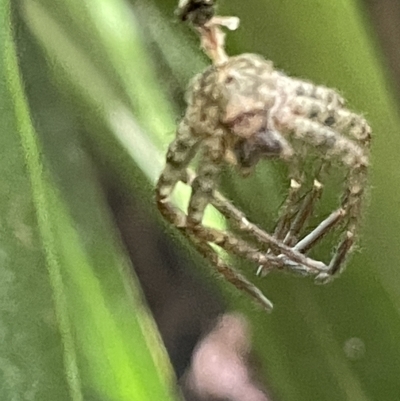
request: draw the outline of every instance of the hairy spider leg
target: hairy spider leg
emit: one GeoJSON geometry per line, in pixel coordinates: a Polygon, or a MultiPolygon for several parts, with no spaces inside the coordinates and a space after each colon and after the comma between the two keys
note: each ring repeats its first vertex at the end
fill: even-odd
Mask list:
{"type": "MultiPolygon", "coordinates": [[[[299,241],[298,240],[299,234],[306,224],[311,214],[314,209],[314,205],[321,196],[323,187],[319,181],[314,180],[313,188],[304,198],[290,227],[283,242],[285,244],[293,247],[292,249],[300,252],[305,253],[314,246],[330,231],[340,223],[345,215],[344,209],[339,209],[333,212],[312,231],[299,241]]],[[[260,265],[258,272],[259,275],[266,273],[260,265]]],[[[325,165],[323,165],[318,176],[325,169],[325,165]]],[[[319,275],[320,279],[323,276],[319,275]]]]}
{"type": "MultiPolygon", "coordinates": [[[[350,135],[365,147],[368,147],[371,137],[371,130],[366,121],[362,117],[343,108],[337,108],[337,105],[341,105],[345,102],[334,90],[321,86],[315,86],[310,83],[299,80],[295,80],[296,90],[296,94],[301,96],[294,99],[291,103],[293,112],[319,122],[324,125],[329,126],[342,133],[346,133],[350,135]]],[[[293,232],[285,237],[284,243],[294,246],[295,236],[295,231],[300,232],[299,228],[305,225],[304,216],[301,211],[309,214],[312,210],[313,204],[321,194],[322,187],[317,184],[306,198],[290,229],[293,232]],[[300,227],[295,228],[300,222],[300,227]]],[[[301,249],[305,252],[341,221],[342,210],[338,209],[327,219],[330,223],[325,225],[325,221],[311,233],[309,239],[302,244],[301,249]],[[311,237],[313,241],[309,242],[311,237]],[[324,227],[323,231],[320,227],[324,227]]]]}
{"type": "Polygon", "coordinates": [[[255,302],[268,312],[272,311],[273,305],[269,299],[254,285],[249,281],[242,274],[232,267],[228,266],[218,255],[212,247],[208,243],[192,233],[183,226],[178,226],[177,224],[185,220],[186,217],[184,213],[176,208],[169,202],[163,202],[159,204],[160,210],[164,217],[171,223],[177,226],[182,233],[187,237],[202,256],[214,266],[218,273],[237,289],[251,296],[255,302]]]}
{"type": "Polygon", "coordinates": [[[343,240],[339,245],[329,265],[329,274],[331,277],[325,277],[321,275],[316,278],[319,282],[328,282],[332,276],[340,273],[347,254],[350,250],[355,240],[355,237],[360,224],[360,218],[362,210],[362,202],[367,180],[367,161],[362,159],[353,161],[346,183],[346,194],[342,203],[342,207],[346,214],[347,225],[343,240]]]}
{"type": "Polygon", "coordinates": [[[304,181],[304,178],[300,168],[299,167],[299,159],[296,154],[290,162],[289,166],[289,170],[290,184],[288,193],[282,207],[281,207],[279,219],[274,231],[274,236],[278,239],[283,241],[289,228],[294,215],[298,212],[298,206],[300,199],[300,191],[304,181]]]}
{"type": "Polygon", "coordinates": [[[179,213],[173,206],[167,208],[168,199],[178,181],[187,179],[186,168],[192,159],[199,145],[199,140],[194,137],[185,119],[178,126],[176,137],[169,147],[167,155],[166,166],[159,179],[157,186],[157,201],[160,211],[167,219],[180,228],[184,227],[189,232],[207,242],[212,242],[227,251],[267,267],[274,268],[292,268],[298,263],[306,266],[298,266],[301,271],[305,268],[314,269],[315,273],[324,271],[324,265],[306,258],[298,252],[294,252],[288,247],[283,246],[272,237],[268,236],[270,245],[274,245],[292,261],[273,255],[267,255],[245,241],[236,237],[232,234],[228,234],[221,231],[206,227],[201,224],[206,206],[211,202],[212,195],[223,158],[224,152],[220,150],[223,145],[222,132],[219,136],[217,132],[202,141],[203,155],[202,161],[198,169],[198,174],[192,183],[192,192],[189,204],[187,217],[179,213]]]}
{"type": "MultiPolygon", "coordinates": [[[[221,166],[224,160],[224,150],[223,131],[216,129],[212,136],[206,137],[202,142],[202,149],[201,162],[197,170],[197,174],[192,183],[192,192],[190,197],[186,222],[186,229],[192,234],[206,242],[211,242],[217,245],[223,249],[261,265],[272,268],[283,268],[286,266],[292,266],[294,262],[272,255],[267,255],[244,240],[239,238],[232,234],[228,233],[202,225],[202,222],[205,210],[208,204],[212,203],[214,189],[217,182],[221,166]]],[[[283,253],[286,253],[286,249],[283,249],[283,253]]]]}
{"type": "Polygon", "coordinates": [[[292,97],[303,97],[318,100],[323,104],[332,109],[336,108],[341,107],[345,104],[344,98],[339,95],[335,90],[321,85],[314,85],[313,83],[290,77],[281,72],[276,72],[276,74],[279,74],[279,79],[285,83],[285,87],[290,89],[287,90],[292,97]]]}
{"type": "Polygon", "coordinates": [[[209,202],[214,187],[214,183],[219,172],[220,140],[213,137],[204,140],[204,161],[199,168],[199,174],[193,181],[187,217],[171,204],[168,199],[178,181],[187,179],[186,168],[193,158],[200,141],[192,136],[191,130],[184,119],[179,125],[176,137],[169,147],[167,155],[166,166],[157,183],[156,196],[158,207],[164,217],[178,227],[186,230],[206,242],[212,242],[224,249],[263,265],[270,265],[276,267],[284,267],[286,262],[281,258],[274,256],[267,256],[245,241],[223,232],[202,226],[201,224],[205,208],[209,202]]]}
{"type": "Polygon", "coordinates": [[[175,138],[169,145],[166,160],[166,164],[164,169],[158,180],[156,190],[157,202],[160,204],[166,202],[178,182],[185,179],[186,169],[193,158],[200,144],[200,139],[194,135],[186,119],[184,117],[178,125],[175,138]]]}
{"type": "Polygon", "coordinates": [[[298,241],[298,238],[302,229],[305,227],[311,215],[313,210],[316,203],[320,198],[322,194],[323,186],[316,178],[313,183],[312,189],[306,195],[301,203],[297,213],[294,218],[289,228],[286,233],[283,243],[293,247],[298,241]]]}
{"type": "MultiPolygon", "coordinates": [[[[321,117],[323,108],[331,110],[344,104],[344,100],[335,90],[322,86],[315,85],[309,82],[298,79],[291,78],[280,72],[276,72],[281,87],[285,88],[285,99],[289,104],[294,103],[296,109],[295,111],[301,115],[311,117],[315,114],[321,117]],[[301,102],[292,102],[291,99],[296,99],[299,97],[305,100],[305,104],[301,102]],[[320,110],[315,111],[313,108],[314,104],[320,106],[320,110]]],[[[275,231],[275,235],[287,244],[292,244],[295,239],[295,235],[299,232],[306,222],[315,202],[321,196],[322,187],[314,185],[309,195],[307,195],[301,206],[295,210],[300,197],[300,189],[304,182],[299,165],[299,161],[297,156],[297,160],[291,163],[291,168],[290,175],[292,179],[287,199],[285,203],[284,214],[275,231]],[[297,214],[294,221],[289,229],[287,229],[294,214],[297,214]]],[[[271,118],[273,121],[273,114],[280,111],[278,110],[271,110],[271,118]]]]}
{"type": "MultiPolygon", "coordinates": [[[[322,194],[322,186],[318,180],[318,175],[315,179],[311,191],[306,194],[302,202],[301,188],[304,184],[304,176],[300,164],[301,155],[296,155],[289,165],[291,182],[288,194],[281,212],[274,234],[275,237],[282,240],[287,245],[293,246],[297,242],[300,232],[307,222],[311,214],[315,204],[322,194]]],[[[281,98],[286,102],[296,96],[311,96],[310,102],[318,102],[331,108],[340,106],[345,101],[334,90],[321,86],[316,86],[308,82],[289,78],[281,72],[277,72],[281,88],[284,88],[284,92],[281,98]]],[[[271,123],[275,126],[274,116],[284,104],[279,107],[275,107],[270,110],[270,115],[271,123]]],[[[303,115],[311,114],[312,107],[307,107],[303,115]]]]}
{"type": "MultiPolygon", "coordinates": [[[[368,157],[360,146],[350,139],[325,126],[318,122],[312,121],[305,117],[301,117],[292,114],[291,107],[283,110],[278,118],[282,125],[284,125],[289,135],[293,135],[297,139],[301,140],[318,149],[324,154],[327,159],[339,159],[350,171],[345,183],[346,195],[342,203],[342,208],[346,214],[346,231],[343,239],[339,245],[329,265],[329,273],[331,276],[338,272],[354,242],[354,237],[358,228],[361,211],[361,206],[363,195],[363,189],[366,184],[368,160],[368,157]]],[[[320,281],[327,281],[327,275],[324,273],[318,277],[320,281]]]]}
{"type": "Polygon", "coordinates": [[[259,304],[268,311],[272,310],[272,304],[262,293],[259,289],[252,284],[242,275],[234,269],[225,264],[208,243],[192,233],[186,229],[186,215],[180,210],[175,207],[168,200],[177,182],[187,178],[186,172],[186,168],[193,157],[198,145],[198,141],[192,135],[188,125],[183,119],[178,127],[176,137],[169,147],[166,166],[158,181],[156,194],[158,207],[163,216],[171,223],[179,228],[194,244],[200,253],[214,265],[219,273],[225,277],[225,279],[238,289],[247,293],[259,304]]]}
{"type": "MultiPolygon", "coordinates": [[[[210,202],[220,213],[235,224],[240,231],[250,234],[259,241],[260,245],[271,245],[283,252],[280,256],[284,255],[292,260],[287,267],[294,271],[305,272],[310,275],[314,275],[322,271],[325,271],[329,268],[321,262],[309,258],[300,253],[302,250],[297,251],[285,245],[269,234],[264,231],[254,224],[248,221],[244,213],[238,209],[220,193],[214,189],[210,202]]],[[[190,170],[186,170],[185,178],[184,182],[191,183],[196,177],[194,172],[190,170]]],[[[227,241],[225,233],[214,233],[214,238],[219,237],[219,242],[227,241]]],[[[277,260],[276,259],[269,259],[270,264],[277,260]]],[[[281,259],[279,256],[279,265],[281,268],[281,259]]]]}
{"type": "Polygon", "coordinates": [[[199,252],[214,265],[219,273],[229,282],[239,290],[248,294],[263,308],[268,312],[272,311],[273,305],[269,299],[254,285],[245,278],[242,274],[232,267],[228,266],[217,254],[208,243],[201,242],[195,237],[191,236],[190,238],[194,241],[199,252]]]}
{"type": "Polygon", "coordinates": [[[314,209],[314,205],[320,198],[322,194],[323,186],[319,180],[319,178],[323,170],[325,170],[325,166],[322,165],[319,172],[315,178],[311,190],[303,195],[300,195],[300,191],[304,184],[304,180],[301,169],[297,160],[296,166],[292,170],[291,177],[296,176],[297,180],[292,178],[288,195],[285,201],[282,215],[275,230],[274,236],[282,240],[283,244],[293,247],[298,241],[301,231],[306,225],[314,209]]]}
{"type": "Polygon", "coordinates": [[[293,249],[297,250],[304,253],[310,249],[321,239],[334,227],[342,220],[345,215],[345,211],[342,209],[338,209],[333,212],[324,220],[311,232],[293,246],[293,249]]]}
{"type": "MultiPolygon", "coordinates": [[[[314,85],[313,83],[289,77],[278,71],[279,77],[279,81],[283,82],[287,92],[285,97],[288,102],[293,108],[293,113],[313,119],[325,125],[331,126],[333,125],[338,128],[335,123],[339,118],[334,119],[335,110],[343,106],[345,101],[335,90],[319,85],[314,85]]],[[[306,197],[299,209],[298,215],[296,216],[291,228],[293,235],[301,230],[304,226],[313,208],[314,204],[322,194],[322,187],[317,176],[311,191],[306,197]]],[[[285,243],[290,244],[294,239],[289,238],[292,237],[286,233],[285,239],[285,243]]],[[[348,119],[352,120],[352,124],[357,123],[354,119],[348,119]]],[[[353,117],[358,117],[356,114],[350,113],[353,117]]],[[[298,160],[297,163],[297,171],[301,170],[298,165],[298,160]]],[[[288,204],[292,200],[289,195],[288,204]]],[[[341,120],[343,125],[344,120],[341,120]]],[[[320,170],[319,174],[323,173],[320,170]]]]}
{"type": "Polygon", "coordinates": [[[364,147],[368,148],[371,140],[371,128],[363,117],[352,112],[345,108],[332,107],[332,103],[325,103],[322,101],[308,97],[300,96],[291,100],[290,104],[292,108],[292,113],[307,117],[312,120],[319,122],[324,125],[330,127],[339,133],[349,135],[364,147]]]}
{"type": "Polygon", "coordinates": [[[366,120],[362,117],[345,109],[337,109],[331,116],[334,121],[332,127],[336,128],[340,132],[347,133],[355,139],[359,143],[367,149],[369,149],[371,140],[371,135],[372,131],[366,120]]]}
{"type": "Polygon", "coordinates": [[[168,199],[178,181],[186,179],[186,168],[193,158],[200,141],[192,136],[191,130],[184,119],[178,127],[176,138],[170,145],[167,155],[166,166],[158,181],[156,195],[158,207],[160,211],[166,219],[178,227],[187,231],[188,235],[196,236],[206,242],[212,242],[229,252],[237,254],[259,264],[281,267],[286,263],[282,259],[275,256],[267,256],[244,241],[221,231],[202,226],[202,222],[204,211],[209,202],[209,198],[214,186],[214,182],[219,171],[219,165],[210,161],[220,157],[218,141],[213,138],[204,140],[205,159],[199,168],[197,177],[193,180],[192,189],[188,210],[188,217],[170,203],[168,199]]]}
{"type": "MultiPolygon", "coordinates": [[[[238,209],[221,194],[217,191],[214,191],[211,201],[212,205],[218,210],[227,218],[234,223],[240,231],[251,235],[262,245],[266,245],[273,246],[286,256],[285,257],[290,259],[291,263],[287,263],[286,269],[303,274],[312,275],[327,271],[328,267],[323,263],[312,259],[293,249],[282,243],[274,237],[263,230],[256,225],[252,223],[246,218],[245,214],[238,209]]],[[[266,256],[272,256],[267,254],[266,256]]]]}
{"type": "MultiPolygon", "coordinates": [[[[301,230],[306,224],[316,202],[322,194],[322,185],[319,184],[318,175],[314,181],[314,184],[310,193],[306,195],[303,201],[299,204],[302,197],[300,193],[301,188],[304,184],[304,176],[300,164],[301,155],[296,155],[289,165],[291,182],[288,195],[281,212],[281,216],[275,229],[274,236],[281,240],[288,245],[294,245],[301,230]]],[[[276,72],[279,86],[283,92],[281,96],[283,103],[291,103],[291,99],[295,99],[300,96],[310,100],[311,104],[318,102],[328,108],[339,107],[344,104],[344,100],[335,90],[322,86],[317,86],[309,82],[291,78],[280,72],[276,72]]],[[[280,103],[279,107],[273,107],[270,111],[270,117],[271,123],[275,126],[274,116],[285,104],[280,103]]],[[[306,107],[301,114],[306,115],[315,114],[311,107],[306,107]]]]}
{"type": "MultiPolygon", "coordinates": [[[[319,170],[314,179],[311,190],[306,194],[302,200],[297,212],[292,220],[292,222],[283,242],[288,245],[294,247],[299,241],[301,231],[307,226],[307,223],[310,218],[315,206],[316,202],[321,198],[323,190],[323,186],[321,183],[321,177],[326,171],[331,164],[326,161],[320,165],[319,170]]],[[[308,246],[296,247],[294,248],[304,253],[308,250],[318,241],[331,229],[336,225],[331,223],[327,225],[323,224],[324,229],[322,232],[318,227],[313,231],[317,230],[315,234],[311,237],[313,241],[308,240],[308,246]]],[[[336,219],[334,219],[335,223],[336,219]]]]}
{"type": "MultiPolygon", "coordinates": [[[[366,159],[369,149],[371,138],[371,128],[363,117],[352,112],[344,108],[331,107],[331,103],[301,96],[296,98],[292,102],[292,112],[299,114],[319,122],[334,129],[340,133],[349,135],[365,149],[364,154],[366,159]]],[[[349,204],[344,199],[342,210],[348,209],[347,214],[348,230],[342,243],[337,250],[335,255],[330,264],[330,271],[332,275],[339,271],[344,260],[354,241],[354,235],[357,229],[358,222],[356,222],[361,214],[361,202],[363,195],[363,185],[366,185],[366,164],[354,165],[350,163],[350,170],[347,187],[348,196],[351,200],[349,204]]],[[[340,215],[341,208],[336,211],[340,215]]],[[[338,217],[337,221],[338,223],[342,220],[338,217]]],[[[327,226],[333,228],[335,224],[327,226]]]]}

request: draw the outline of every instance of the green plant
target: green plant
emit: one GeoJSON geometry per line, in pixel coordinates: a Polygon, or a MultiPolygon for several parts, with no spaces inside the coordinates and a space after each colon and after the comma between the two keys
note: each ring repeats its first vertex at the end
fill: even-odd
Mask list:
{"type": "MultiPolygon", "coordinates": [[[[126,270],[129,264],[118,244],[95,173],[101,165],[144,201],[150,215],[158,216],[153,201],[153,184],[163,165],[165,148],[173,135],[175,120],[182,107],[182,94],[189,79],[207,64],[190,32],[175,23],[171,14],[176,1],[136,1],[130,4],[122,0],[27,0],[13,3],[14,13],[9,12],[9,0],[0,1],[1,22],[0,110],[2,114],[0,206],[1,238],[0,247],[1,337],[0,388],[1,399],[86,399],[92,393],[111,400],[139,400],[170,399],[172,377],[152,323],[143,304],[137,301],[141,293],[126,270]]],[[[399,399],[398,373],[400,368],[399,332],[400,277],[398,240],[400,229],[397,197],[400,167],[397,104],[390,89],[361,4],[354,0],[290,2],[259,0],[235,0],[221,3],[221,13],[241,17],[241,28],[228,36],[229,53],[259,52],[286,71],[341,90],[354,110],[364,111],[373,128],[371,195],[359,251],[352,259],[344,275],[330,287],[317,287],[304,279],[275,275],[255,282],[273,299],[277,309],[269,317],[219,283],[235,307],[243,310],[252,320],[257,350],[262,357],[271,389],[283,400],[389,400],[399,399]]],[[[247,211],[254,222],[271,222],[280,200],[278,188],[284,187],[279,171],[268,165],[257,171],[255,178],[243,184],[230,177],[225,187],[236,204],[247,211]]]]}

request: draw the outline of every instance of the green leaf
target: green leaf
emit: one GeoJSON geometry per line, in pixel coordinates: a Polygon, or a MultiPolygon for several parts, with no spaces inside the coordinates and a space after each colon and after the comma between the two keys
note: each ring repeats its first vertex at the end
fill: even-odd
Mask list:
{"type": "MultiPolygon", "coordinates": [[[[287,399],[338,399],[342,400],[396,399],[400,395],[396,377],[400,367],[400,348],[392,343],[400,329],[398,284],[400,280],[399,255],[397,244],[400,220],[397,210],[397,189],[400,183],[398,150],[400,138],[397,134],[400,121],[396,111],[398,104],[389,88],[390,84],[378,52],[370,35],[371,29],[360,4],[354,1],[322,2],[316,0],[301,3],[259,1],[250,6],[239,1],[231,1],[226,12],[242,16],[241,30],[235,33],[240,50],[258,52],[273,60],[277,66],[294,75],[310,79],[317,83],[335,87],[349,100],[349,107],[365,114],[373,129],[373,139],[371,167],[371,190],[369,204],[365,211],[360,250],[355,254],[341,278],[328,287],[315,287],[310,283],[285,277],[267,278],[264,288],[276,304],[275,312],[270,321],[264,320],[257,325],[257,336],[260,350],[270,362],[269,371],[281,394],[287,399]],[[365,351],[354,358],[346,351],[349,343],[354,337],[365,351]],[[273,368],[279,365],[277,374],[273,368]]],[[[266,202],[262,205],[253,204],[252,212],[262,222],[269,217],[266,202]]],[[[236,191],[237,201],[249,202],[251,187],[245,192],[236,191]]],[[[260,186],[260,180],[252,185],[260,186]]]]}
{"type": "Polygon", "coordinates": [[[8,2],[0,9],[1,15],[2,60],[4,64],[0,70],[3,133],[0,137],[2,183],[0,187],[2,232],[0,273],[1,277],[1,350],[0,389],[1,399],[46,399],[79,401],[91,397],[106,400],[134,400],[174,399],[174,379],[157,331],[145,304],[130,265],[116,241],[111,222],[90,161],[77,144],[74,136],[60,136],[57,148],[48,140],[43,147],[35,130],[21,80],[11,28],[8,2]],[[65,173],[57,185],[51,168],[55,152],[65,173]],[[75,197],[69,199],[60,187],[60,183],[69,187],[75,197]]]}
{"type": "MultiPolygon", "coordinates": [[[[284,401],[335,400],[395,400],[399,398],[398,374],[400,366],[400,349],[399,288],[400,279],[398,238],[400,230],[397,196],[400,180],[398,151],[400,147],[398,105],[390,89],[390,85],[361,3],[352,0],[295,2],[254,0],[221,1],[220,14],[240,16],[240,29],[227,35],[230,54],[249,52],[260,53],[290,74],[337,88],[349,101],[349,108],[365,113],[375,132],[373,140],[370,206],[366,208],[360,248],[339,280],[326,287],[316,287],[308,280],[277,274],[254,280],[275,303],[275,312],[269,317],[232,291],[226,291],[234,307],[240,307],[252,319],[258,352],[262,356],[269,387],[284,401]]],[[[33,36],[44,50],[47,64],[42,73],[50,76],[57,84],[59,95],[67,98],[75,116],[84,123],[91,150],[100,164],[104,163],[136,194],[140,195],[150,215],[158,216],[153,200],[154,182],[161,169],[167,145],[172,138],[178,109],[182,102],[182,85],[204,67],[204,58],[199,55],[198,44],[190,33],[171,21],[176,1],[135,1],[132,8],[124,1],[27,1],[23,3],[24,18],[33,36]],[[153,7],[158,5],[167,15],[153,7]]],[[[230,178],[227,187],[235,204],[243,208],[254,221],[267,228],[273,224],[286,180],[267,163],[247,182],[230,178]]],[[[331,209],[338,194],[331,194],[324,204],[324,210],[331,209]]],[[[321,255],[329,256],[330,245],[321,250],[321,255]]],[[[80,241],[69,239],[66,243],[77,245],[80,241]]],[[[85,186],[93,180],[88,176],[85,186]]],[[[247,271],[250,278],[254,270],[247,271]]]]}

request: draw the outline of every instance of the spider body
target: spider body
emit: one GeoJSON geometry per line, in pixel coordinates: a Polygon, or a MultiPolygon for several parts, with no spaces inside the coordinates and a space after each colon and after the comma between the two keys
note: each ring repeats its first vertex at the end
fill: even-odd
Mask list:
{"type": "Polygon", "coordinates": [[[202,34],[206,37],[206,44],[215,63],[193,79],[187,93],[187,110],[177,129],[176,137],[168,149],[166,164],[157,184],[157,203],[162,214],[185,233],[205,256],[211,259],[219,271],[237,287],[249,293],[267,308],[271,307],[270,302],[246,279],[223,262],[208,244],[213,243],[228,251],[257,263],[264,272],[274,269],[288,269],[304,275],[314,275],[321,281],[327,281],[339,271],[353,245],[361,214],[361,206],[365,188],[371,130],[364,118],[346,109],[344,99],[334,90],[290,77],[275,69],[272,63],[257,55],[245,54],[229,58],[221,50],[222,40],[213,24],[209,22],[202,34]],[[244,214],[217,192],[218,176],[224,163],[233,164],[244,175],[249,174],[259,159],[280,159],[288,163],[291,185],[274,233],[269,234],[247,220],[244,214]],[[321,178],[327,166],[340,164],[346,173],[343,195],[339,207],[313,230],[307,230],[307,223],[322,192],[321,178]],[[307,251],[333,229],[339,229],[343,234],[331,260],[328,264],[306,257],[307,251]],[[207,204],[212,204],[224,215],[237,225],[239,234],[223,232],[205,226],[201,223],[207,204]],[[192,188],[187,215],[176,209],[168,200],[178,181],[186,181],[192,188]],[[304,188],[305,180],[302,162],[311,152],[318,155],[318,164],[312,188],[304,188]],[[200,153],[199,164],[194,178],[186,171],[196,153],[200,153]],[[241,238],[240,233],[250,234],[254,239],[254,243],[241,238]]]}

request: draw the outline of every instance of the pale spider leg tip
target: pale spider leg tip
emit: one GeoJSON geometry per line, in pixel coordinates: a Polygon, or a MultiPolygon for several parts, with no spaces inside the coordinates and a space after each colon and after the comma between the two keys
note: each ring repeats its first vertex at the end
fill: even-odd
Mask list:
{"type": "Polygon", "coordinates": [[[265,267],[267,266],[263,265],[259,265],[256,271],[256,276],[262,278],[266,277],[271,271],[272,270],[265,267]]]}
{"type": "Polygon", "coordinates": [[[274,307],[273,303],[268,299],[264,297],[263,304],[264,308],[267,313],[271,313],[273,311],[274,307]]]}
{"type": "Polygon", "coordinates": [[[295,274],[299,274],[303,276],[312,276],[323,273],[329,271],[329,267],[322,262],[314,260],[312,260],[313,264],[312,268],[309,267],[296,262],[290,259],[284,254],[279,254],[278,258],[282,259],[284,263],[284,268],[288,271],[294,272],[295,274]]]}
{"type": "Polygon", "coordinates": [[[255,289],[252,291],[252,295],[254,302],[255,300],[259,307],[260,306],[268,313],[272,312],[274,307],[273,303],[257,288],[253,288],[255,289]]]}
{"type": "Polygon", "coordinates": [[[261,265],[265,265],[269,263],[269,261],[267,257],[265,256],[260,256],[258,261],[261,265]]]}
{"type": "Polygon", "coordinates": [[[248,218],[242,217],[241,221],[240,222],[239,228],[244,230],[250,228],[248,227],[252,224],[246,219],[248,218]]]}
{"type": "Polygon", "coordinates": [[[297,190],[301,188],[301,184],[297,181],[295,179],[291,179],[290,182],[290,188],[295,189],[293,190],[297,190]]]}
{"type": "Polygon", "coordinates": [[[325,263],[321,262],[317,262],[316,264],[320,266],[317,266],[317,270],[318,268],[321,273],[319,274],[322,274],[328,271],[329,269],[329,265],[328,267],[325,263]]]}
{"type": "Polygon", "coordinates": [[[314,282],[318,285],[323,285],[327,284],[332,281],[333,277],[332,275],[326,272],[322,272],[316,276],[314,282]]]}
{"type": "Polygon", "coordinates": [[[273,303],[267,298],[262,294],[259,294],[256,299],[258,306],[260,306],[265,312],[270,313],[273,311],[274,307],[273,303]]]}
{"type": "Polygon", "coordinates": [[[319,181],[316,179],[314,179],[313,185],[316,190],[321,190],[323,188],[323,184],[319,181]]]}
{"type": "Polygon", "coordinates": [[[163,196],[161,193],[159,197],[157,200],[157,202],[161,204],[165,204],[169,203],[169,197],[167,196],[163,196]]]}
{"type": "Polygon", "coordinates": [[[295,154],[294,150],[290,147],[287,147],[283,149],[280,155],[280,158],[284,160],[284,161],[288,161],[293,158],[293,157],[295,154]]]}

